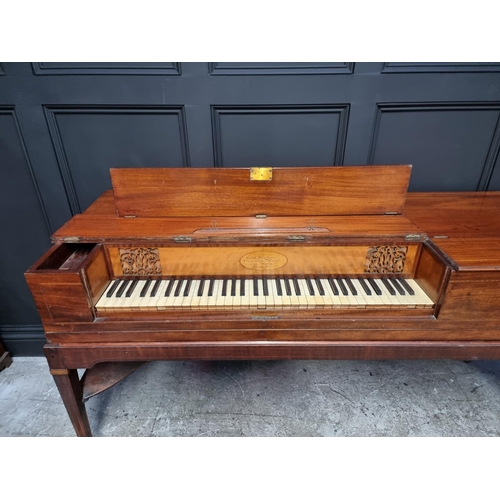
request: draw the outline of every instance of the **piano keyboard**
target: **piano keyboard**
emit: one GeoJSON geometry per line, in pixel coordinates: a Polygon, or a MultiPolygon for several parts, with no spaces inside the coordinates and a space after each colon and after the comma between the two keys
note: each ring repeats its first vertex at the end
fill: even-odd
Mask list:
{"type": "Polygon", "coordinates": [[[376,279],[370,278],[289,278],[229,278],[223,279],[207,277],[196,279],[174,277],[161,279],[139,279],[115,280],[110,283],[96,305],[98,311],[157,311],[176,309],[273,309],[296,308],[308,309],[321,308],[367,308],[380,307],[403,308],[433,308],[433,302],[413,279],[389,278],[376,279]]]}

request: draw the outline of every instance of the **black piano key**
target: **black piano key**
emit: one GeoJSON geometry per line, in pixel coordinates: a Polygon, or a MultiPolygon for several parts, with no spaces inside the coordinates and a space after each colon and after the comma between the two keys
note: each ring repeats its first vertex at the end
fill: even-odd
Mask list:
{"type": "Polygon", "coordinates": [[[373,278],[367,278],[367,280],[370,285],[378,296],[382,295],[382,291],[373,278]]]}
{"type": "Polygon", "coordinates": [[[316,278],[315,280],[320,296],[324,296],[325,294],[325,292],[322,284],[320,278],[316,278]]]}
{"type": "Polygon", "coordinates": [[[308,276],[306,279],[307,290],[308,289],[310,295],[313,296],[315,295],[315,292],[310,279],[308,276]]]}
{"type": "Polygon", "coordinates": [[[372,294],[370,289],[363,278],[359,278],[358,280],[361,285],[363,289],[367,296],[372,294]]]}
{"type": "Polygon", "coordinates": [[[413,289],[410,285],[405,279],[399,278],[398,279],[403,286],[409,294],[410,295],[415,295],[415,291],[413,289]]]}
{"type": "Polygon", "coordinates": [[[391,285],[387,279],[382,279],[382,281],[384,285],[387,289],[391,295],[396,295],[396,293],[394,289],[391,285]]]}
{"type": "Polygon", "coordinates": [[[126,287],[129,285],[130,281],[125,279],[119,288],[116,294],[116,297],[119,298],[123,295],[124,292],[126,287]]]}
{"type": "Polygon", "coordinates": [[[353,296],[355,296],[357,295],[357,291],[353,284],[349,278],[345,278],[345,281],[351,292],[353,296]]]}
{"type": "Polygon", "coordinates": [[[154,285],[151,291],[150,296],[151,297],[155,297],[158,290],[162,282],[162,280],[156,280],[154,285]]]}
{"type": "Polygon", "coordinates": [[[189,295],[190,288],[192,283],[192,279],[187,279],[186,285],[184,291],[183,296],[186,297],[189,295]]]}
{"type": "Polygon", "coordinates": [[[176,279],[172,278],[169,283],[165,291],[165,297],[169,297],[170,295],[176,279]]]}
{"type": "Polygon", "coordinates": [[[345,296],[349,295],[348,291],[343,282],[342,279],[338,279],[336,280],[343,295],[345,296]]]}
{"type": "Polygon", "coordinates": [[[277,278],[275,280],[277,292],[278,296],[282,296],[283,294],[280,280],[281,279],[277,278]]]}
{"type": "Polygon", "coordinates": [[[201,278],[197,293],[198,298],[199,297],[203,296],[203,292],[205,283],[205,278],[201,278]]]}
{"type": "Polygon", "coordinates": [[[144,285],[140,293],[140,297],[145,297],[148,290],[152,282],[152,280],[148,279],[144,285]]]}
{"type": "Polygon", "coordinates": [[[177,285],[174,292],[174,297],[178,297],[180,295],[182,286],[184,282],[184,280],[183,278],[179,278],[177,285]]]}
{"type": "Polygon", "coordinates": [[[258,280],[257,278],[253,278],[253,294],[254,296],[258,296],[258,280]]]}
{"type": "Polygon", "coordinates": [[[138,283],[138,280],[133,280],[126,292],[125,297],[129,298],[132,294],[136,287],[138,283]]]}
{"type": "Polygon", "coordinates": [[[301,294],[300,286],[299,285],[298,280],[297,278],[293,278],[292,280],[294,287],[295,294],[298,296],[302,295],[301,294]]]}
{"type": "Polygon", "coordinates": [[[210,279],[209,287],[208,291],[208,295],[209,297],[213,296],[213,291],[215,283],[215,279],[210,279]]]}
{"type": "Polygon", "coordinates": [[[339,295],[339,291],[338,291],[337,287],[333,278],[328,278],[328,281],[332,290],[334,294],[335,295],[339,295]]]}
{"type": "Polygon", "coordinates": [[[396,279],[392,278],[390,278],[390,282],[400,295],[406,295],[404,288],[402,287],[396,279]]]}
{"type": "Polygon", "coordinates": [[[285,289],[287,296],[291,296],[292,294],[290,283],[290,282],[289,278],[284,278],[285,288],[285,289]]]}
{"type": "Polygon", "coordinates": [[[267,278],[262,278],[263,288],[263,294],[264,296],[268,296],[269,295],[268,286],[267,278]]]}
{"type": "Polygon", "coordinates": [[[222,282],[223,282],[222,287],[221,296],[224,296],[224,298],[227,294],[227,279],[223,279],[222,282]]]}
{"type": "Polygon", "coordinates": [[[232,278],[231,287],[231,296],[236,296],[236,278],[232,278]]]}
{"type": "Polygon", "coordinates": [[[245,278],[241,278],[240,281],[240,296],[245,296],[245,278]]]}
{"type": "Polygon", "coordinates": [[[111,287],[106,294],[106,297],[112,297],[113,294],[119,285],[120,284],[120,280],[118,279],[116,279],[111,287]]]}

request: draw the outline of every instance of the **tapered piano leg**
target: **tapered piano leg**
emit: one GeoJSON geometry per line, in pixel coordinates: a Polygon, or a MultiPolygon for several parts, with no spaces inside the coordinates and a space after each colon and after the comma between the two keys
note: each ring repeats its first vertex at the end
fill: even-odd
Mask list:
{"type": "Polygon", "coordinates": [[[51,372],[76,433],[80,437],[91,437],[92,435],[85,406],[82,398],[83,394],[82,385],[79,379],[78,374],[76,369],[50,369],[51,372]]]}

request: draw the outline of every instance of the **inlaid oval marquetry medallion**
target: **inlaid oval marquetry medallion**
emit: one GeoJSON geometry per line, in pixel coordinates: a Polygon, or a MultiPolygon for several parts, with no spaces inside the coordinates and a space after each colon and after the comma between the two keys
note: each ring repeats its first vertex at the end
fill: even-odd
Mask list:
{"type": "Polygon", "coordinates": [[[256,252],[251,252],[243,256],[240,260],[240,264],[249,269],[260,271],[277,269],[283,267],[287,262],[287,258],[283,255],[277,252],[269,251],[254,251],[256,252]]]}

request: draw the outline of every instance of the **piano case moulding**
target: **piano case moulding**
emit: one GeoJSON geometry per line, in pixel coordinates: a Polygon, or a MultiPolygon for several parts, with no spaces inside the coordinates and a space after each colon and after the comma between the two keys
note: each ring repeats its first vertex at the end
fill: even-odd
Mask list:
{"type": "Polygon", "coordinates": [[[41,317],[48,342],[44,349],[53,375],[78,436],[91,434],[83,401],[113,385],[146,361],[162,359],[404,359],[422,358],[495,359],[500,357],[499,290],[500,278],[499,193],[407,193],[411,170],[409,165],[382,166],[259,168],[222,169],[218,168],[111,168],[113,191],[106,192],[82,214],[76,215],[52,236],[54,246],[25,273],[41,317]],[[197,297],[192,281],[200,291],[204,278],[220,285],[217,298],[197,297]],[[414,294],[391,296],[384,286],[414,286],[414,294]],[[178,287],[178,296],[166,296],[170,280],[178,287]],[[115,298],[119,287],[131,293],[130,298],[115,298]],[[150,297],[155,282],[162,297],[150,297]],[[377,296],[373,283],[381,285],[383,298],[377,296]],[[80,381],[77,368],[88,369],[80,381]],[[282,297],[303,290],[300,297],[282,297]],[[116,281],[116,290],[106,299],[116,281]]]}

